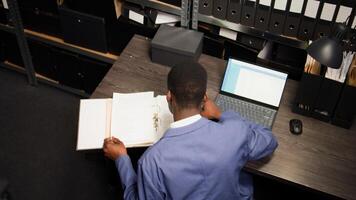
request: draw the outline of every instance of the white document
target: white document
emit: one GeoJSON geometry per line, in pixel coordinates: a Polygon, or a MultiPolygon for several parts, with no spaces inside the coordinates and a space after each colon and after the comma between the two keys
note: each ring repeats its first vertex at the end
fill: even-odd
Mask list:
{"type": "Polygon", "coordinates": [[[8,7],[7,0],[2,0],[4,8],[7,9],[8,9],[8,7]]]}
{"type": "Polygon", "coordinates": [[[311,18],[316,18],[318,10],[320,3],[319,1],[313,0],[308,0],[306,8],[304,15],[311,18]]]}
{"type": "Polygon", "coordinates": [[[158,11],[156,19],[155,24],[168,24],[176,22],[179,22],[180,21],[180,17],[179,16],[170,14],[163,12],[158,11]]]}
{"type": "Polygon", "coordinates": [[[130,19],[139,23],[144,24],[144,16],[138,13],[131,10],[129,10],[129,19],[130,19]]]}
{"type": "Polygon", "coordinates": [[[237,32],[235,31],[229,30],[231,29],[220,28],[219,33],[220,36],[230,39],[235,41],[237,38],[237,32]]]}
{"type": "Polygon", "coordinates": [[[290,12],[297,13],[299,13],[299,15],[302,11],[303,6],[304,2],[304,0],[292,0],[290,8],[290,12]]]}
{"type": "Polygon", "coordinates": [[[82,150],[97,149],[102,147],[104,139],[110,135],[110,125],[111,111],[111,107],[112,99],[90,99],[88,100],[81,100],[80,103],[79,124],[78,127],[77,150],[82,150]]]}
{"type": "Polygon", "coordinates": [[[156,117],[158,117],[155,119],[157,124],[156,123],[157,128],[155,138],[155,142],[157,141],[164,135],[165,131],[169,129],[171,123],[173,123],[173,116],[169,109],[168,102],[167,104],[166,96],[160,95],[155,98],[156,111],[157,115],[156,117]]]}
{"type": "Polygon", "coordinates": [[[341,5],[339,9],[338,14],[336,20],[337,23],[341,23],[345,22],[350,15],[351,15],[352,9],[351,7],[343,6],[341,5]]]}
{"type": "Polygon", "coordinates": [[[102,148],[104,139],[113,136],[119,139],[128,147],[148,146],[153,144],[160,139],[173,121],[173,116],[169,110],[166,96],[160,96],[154,97],[152,92],[144,92],[140,93],[132,93],[126,94],[114,93],[113,99],[97,99],[81,100],[80,107],[78,131],[78,135],[77,150],[81,150],[98,149],[102,148]]]}
{"type": "Polygon", "coordinates": [[[136,93],[126,94],[114,93],[113,97],[111,129],[111,135],[120,139],[124,143],[126,147],[141,146],[145,144],[149,145],[155,143],[164,133],[173,121],[173,117],[168,108],[168,105],[165,96],[159,96],[155,98],[153,92],[143,92],[141,93],[136,93]]]}
{"type": "Polygon", "coordinates": [[[278,10],[280,10],[285,11],[286,9],[287,4],[287,0],[275,0],[274,8],[278,10]]]}
{"type": "Polygon", "coordinates": [[[271,6],[271,0],[260,0],[259,4],[267,6],[271,6]]]}
{"type": "Polygon", "coordinates": [[[155,131],[154,128],[154,121],[153,117],[154,109],[154,96],[153,92],[144,92],[142,93],[137,93],[125,94],[115,93],[113,94],[112,117],[112,121],[111,132],[112,136],[119,138],[125,145],[129,146],[140,143],[153,143],[152,138],[154,138],[155,131]]]}
{"type": "Polygon", "coordinates": [[[328,21],[332,21],[336,7],[336,5],[335,4],[325,3],[324,4],[321,14],[320,19],[328,21]]]}

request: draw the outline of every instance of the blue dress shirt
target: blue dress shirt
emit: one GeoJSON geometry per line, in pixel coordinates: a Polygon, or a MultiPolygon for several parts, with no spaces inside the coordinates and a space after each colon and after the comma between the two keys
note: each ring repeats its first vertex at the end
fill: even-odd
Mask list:
{"type": "Polygon", "coordinates": [[[150,199],[154,200],[167,199],[200,199],[209,200],[215,199],[219,200],[238,199],[251,199],[253,191],[251,177],[245,173],[241,172],[241,170],[247,161],[259,159],[273,152],[278,145],[275,138],[270,130],[241,118],[237,113],[231,112],[223,113],[219,122],[215,122],[202,118],[192,124],[177,128],[168,129],[162,138],[154,145],[146,150],[138,162],[138,171],[136,175],[128,156],[121,156],[115,161],[120,176],[124,191],[124,199],[150,199]]]}

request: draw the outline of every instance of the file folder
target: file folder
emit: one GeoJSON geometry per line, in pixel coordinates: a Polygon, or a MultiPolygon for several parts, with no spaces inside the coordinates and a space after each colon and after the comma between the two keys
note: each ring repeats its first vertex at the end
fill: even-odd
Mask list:
{"type": "Polygon", "coordinates": [[[297,37],[299,29],[299,27],[301,19],[301,14],[303,9],[304,3],[307,1],[301,0],[291,0],[289,11],[287,15],[284,30],[284,34],[291,37],[297,37]]]}
{"type": "Polygon", "coordinates": [[[317,39],[321,37],[330,35],[332,26],[332,22],[334,18],[335,8],[336,10],[336,5],[334,4],[328,3],[324,3],[322,7],[322,9],[320,17],[316,26],[316,27],[313,39],[317,39]]]}
{"type": "Polygon", "coordinates": [[[213,5],[213,0],[199,0],[199,13],[201,14],[208,15],[212,15],[213,5]]]}
{"type": "Polygon", "coordinates": [[[298,35],[298,38],[302,40],[311,40],[313,37],[315,27],[316,23],[316,20],[318,13],[320,2],[316,0],[308,0],[307,3],[304,13],[298,35]]]}
{"type": "Polygon", "coordinates": [[[271,6],[272,1],[270,0],[260,0],[258,6],[257,4],[257,8],[255,20],[255,26],[256,28],[264,31],[268,29],[269,19],[270,14],[271,6]]]}
{"type": "Polygon", "coordinates": [[[342,5],[340,5],[339,10],[336,16],[335,23],[335,24],[338,23],[344,23],[352,13],[353,8],[348,6],[342,5]]]}
{"type": "Polygon", "coordinates": [[[287,12],[286,13],[287,5],[287,0],[275,0],[275,1],[272,12],[271,17],[269,28],[270,31],[277,34],[281,34],[283,33],[286,16],[287,12]]]}
{"type": "Polygon", "coordinates": [[[252,27],[253,26],[254,26],[255,17],[256,5],[256,0],[245,0],[243,4],[241,16],[241,24],[252,27]]]}
{"type": "Polygon", "coordinates": [[[226,15],[227,11],[228,0],[214,0],[213,11],[213,16],[220,19],[226,19],[226,15]]]}
{"type": "Polygon", "coordinates": [[[228,6],[227,13],[227,17],[226,17],[228,21],[236,23],[240,23],[241,18],[242,0],[230,0],[228,6]]]}

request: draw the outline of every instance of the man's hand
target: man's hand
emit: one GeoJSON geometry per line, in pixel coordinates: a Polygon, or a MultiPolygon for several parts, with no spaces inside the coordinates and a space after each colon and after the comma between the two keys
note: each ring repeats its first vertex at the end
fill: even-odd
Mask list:
{"type": "Polygon", "coordinates": [[[123,155],[127,155],[127,151],[126,148],[122,142],[118,139],[114,137],[110,138],[106,138],[104,141],[103,149],[104,153],[105,156],[113,160],[115,160],[119,157],[123,155]]]}
{"type": "Polygon", "coordinates": [[[210,119],[215,119],[219,120],[220,119],[221,113],[220,108],[212,101],[206,96],[204,99],[204,105],[202,110],[201,113],[202,116],[207,118],[210,119]]]}

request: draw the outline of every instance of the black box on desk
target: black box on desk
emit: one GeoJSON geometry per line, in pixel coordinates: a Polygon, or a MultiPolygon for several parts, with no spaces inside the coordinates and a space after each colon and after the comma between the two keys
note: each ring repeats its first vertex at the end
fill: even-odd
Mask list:
{"type": "Polygon", "coordinates": [[[330,122],[333,117],[335,109],[339,100],[342,91],[343,83],[320,76],[311,74],[303,73],[297,93],[292,111],[296,113],[301,114],[312,117],[325,122],[330,122]]]}
{"type": "Polygon", "coordinates": [[[354,118],[356,114],[356,108],[355,104],[356,100],[356,87],[354,87],[350,85],[345,85],[342,92],[341,91],[340,99],[337,106],[332,120],[331,123],[335,125],[340,126],[344,128],[350,128],[353,122],[354,118]]]}
{"type": "Polygon", "coordinates": [[[191,61],[193,62],[198,60],[200,56],[202,51],[203,37],[203,33],[195,31],[182,28],[173,27],[166,25],[161,25],[151,42],[151,57],[152,61],[164,65],[173,66],[178,63],[185,61],[191,61]]]}

